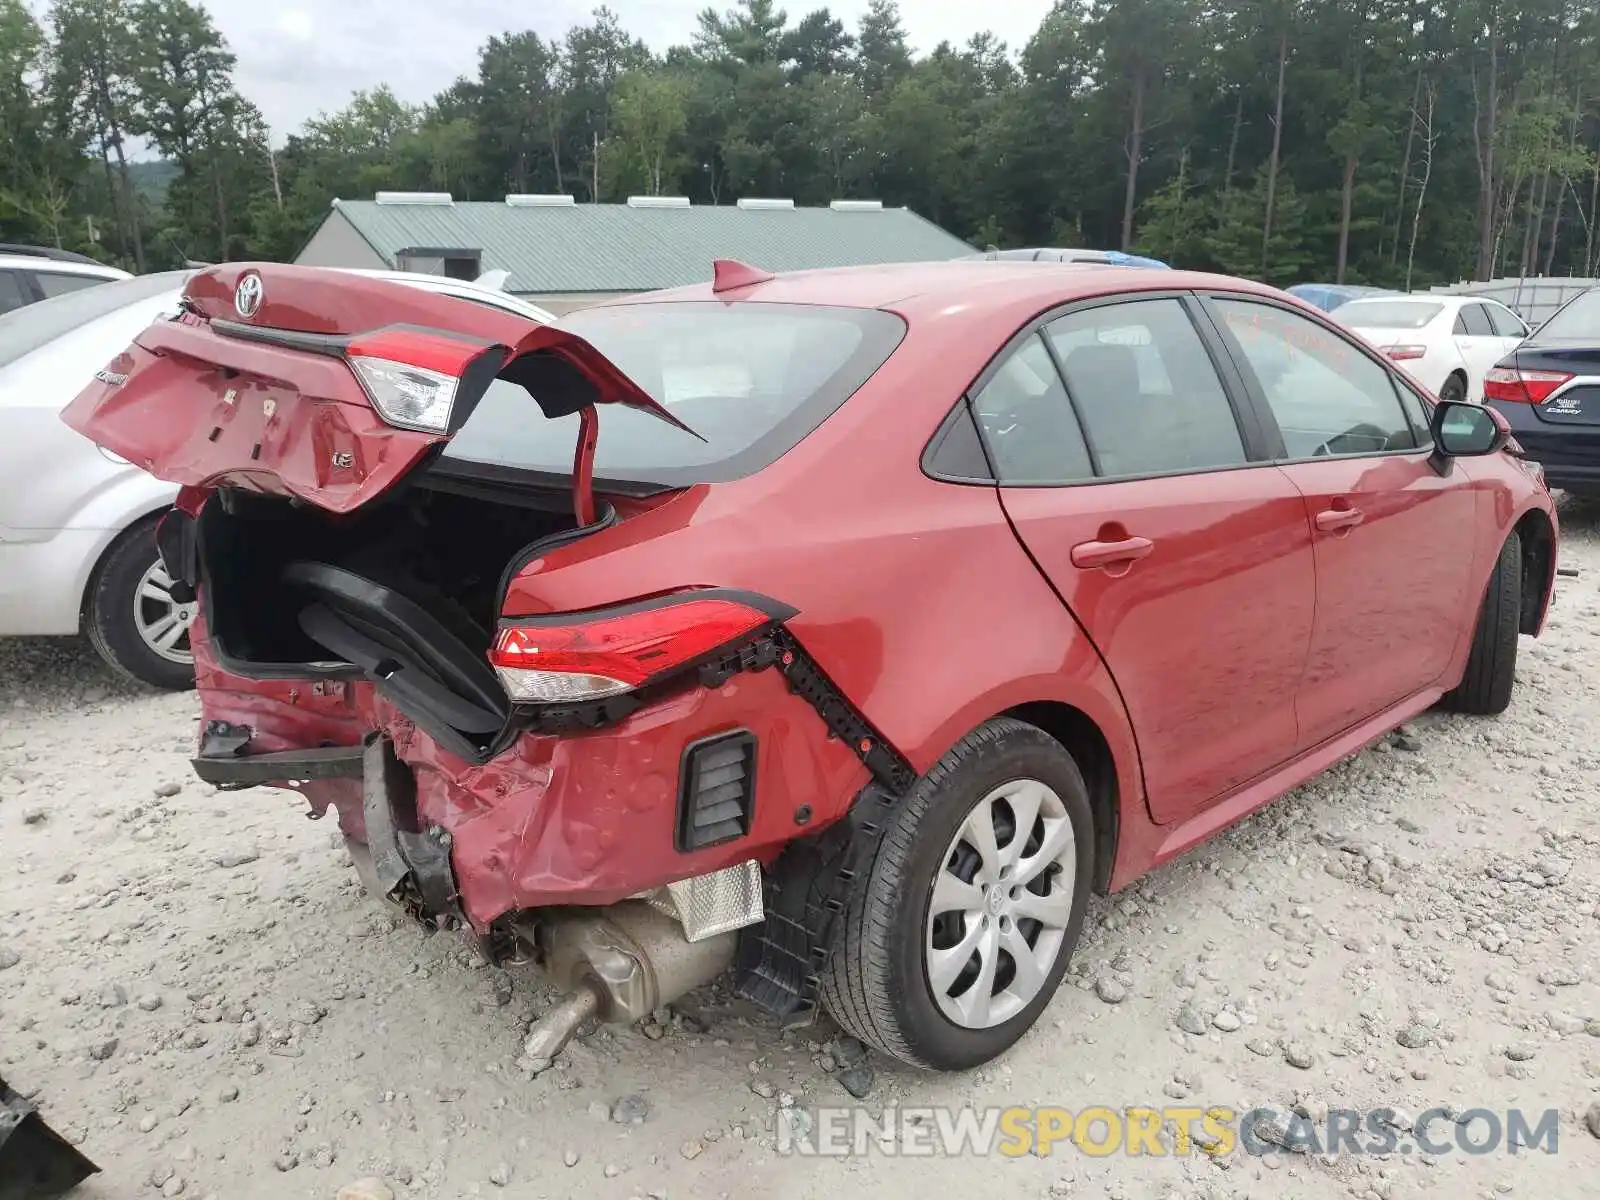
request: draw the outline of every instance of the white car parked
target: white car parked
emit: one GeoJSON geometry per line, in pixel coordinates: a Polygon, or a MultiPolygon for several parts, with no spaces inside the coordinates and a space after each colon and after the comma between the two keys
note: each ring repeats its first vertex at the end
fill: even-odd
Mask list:
{"type": "Polygon", "coordinates": [[[1417,294],[1359,298],[1339,306],[1329,315],[1374,345],[1442,399],[1482,403],[1485,374],[1528,336],[1529,328],[1512,310],[1493,300],[1464,296],[1417,294]]]}
{"type": "MultiPolygon", "coordinates": [[[[187,640],[194,607],[176,602],[155,548],[155,525],[175,499],[177,489],[101,449],[63,424],[58,414],[86,383],[153,321],[176,310],[188,271],[127,278],[31,304],[0,317],[0,636],[86,634],[107,663],[127,677],[163,688],[184,690],[193,684],[193,665],[187,640]]],[[[504,309],[545,324],[555,319],[550,313],[487,286],[433,275],[379,271],[354,271],[504,309]]]]}

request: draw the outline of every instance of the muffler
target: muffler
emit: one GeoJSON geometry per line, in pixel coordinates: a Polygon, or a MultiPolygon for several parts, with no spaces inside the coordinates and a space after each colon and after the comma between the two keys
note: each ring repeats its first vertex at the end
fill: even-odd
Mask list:
{"type": "Polygon", "coordinates": [[[606,1022],[633,1023],[717,977],[731,965],[738,936],[732,929],[690,942],[680,922],[646,901],[631,900],[602,909],[549,910],[525,914],[511,924],[518,937],[534,946],[537,958],[550,978],[569,993],[531,1026],[525,1042],[525,1055],[536,1062],[551,1060],[566,1046],[583,1022],[593,1017],[606,1022]]]}

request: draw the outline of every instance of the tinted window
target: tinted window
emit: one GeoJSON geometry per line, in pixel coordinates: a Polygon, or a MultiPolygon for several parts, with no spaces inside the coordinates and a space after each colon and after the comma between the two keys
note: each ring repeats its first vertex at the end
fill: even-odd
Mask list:
{"type": "Polygon", "coordinates": [[[1522,338],[1526,333],[1526,329],[1520,319],[1508,309],[1500,305],[1490,304],[1485,306],[1496,336],[1522,338]]]}
{"type": "Polygon", "coordinates": [[[1110,477],[1200,470],[1242,464],[1247,458],[1236,418],[1207,351],[1181,303],[1173,298],[1113,304],[1068,314],[1047,325],[1047,335],[1061,364],[1070,397],[1081,419],[1100,475],[1110,477]]]}
{"type": "Polygon", "coordinates": [[[1336,310],[1335,319],[1348,327],[1368,328],[1420,329],[1441,313],[1443,304],[1402,300],[1356,300],[1340,306],[1336,310]]]}
{"type": "Polygon", "coordinates": [[[1494,331],[1484,304],[1466,304],[1461,310],[1458,328],[1464,328],[1468,336],[1494,336],[1494,331]]]}
{"type": "MultiPolygon", "coordinates": [[[[109,282],[27,306],[0,319],[0,368],[69,331],[124,307],[181,288],[189,272],[165,272],[109,282]]],[[[4,288],[7,272],[0,270],[0,289],[4,288]]]]}
{"type": "MultiPolygon", "coordinates": [[[[817,306],[688,302],[597,307],[570,314],[557,323],[591,343],[630,379],[701,436],[696,437],[643,412],[612,404],[601,406],[595,472],[601,478],[676,486],[734,478],[761,468],[798,442],[865,382],[903,338],[904,322],[888,312],[817,306]]],[[[448,458],[564,474],[571,471],[579,421],[578,415],[545,419],[521,386],[497,380],[447,448],[448,458]]]]}
{"type": "Polygon", "coordinates": [[[1032,336],[1010,354],[973,398],[973,406],[1000,481],[1009,484],[1073,482],[1092,478],[1094,472],[1082,433],[1050,355],[1038,336],[1032,336]]]}
{"type": "Polygon", "coordinates": [[[35,278],[46,299],[75,292],[91,286],[100,285],[110,281],[91,275],[71,274],[43,271],[35,273],[35,278]]]}
{"type": "Polygon", "coordinates": [[[1304,316],[1264,304],[1218,298],[1213,302],[1224,324],[1238,342],[1247,363],[1258,380],[1281,431],[1289,458],[1300,459],[1331,455],[1367,454],[1418,447],[1418,440],[1401,405],[1388,370],[1337,335],[1304,316]]]}
{"type": "Polygon", "coordinates": [[[1600,342],[1600,289],[1593,289],[1572,300],[1547,321],[1537,332],[1539,339],[1579,340],[1600,342]]]}
{"type": "Polygon", "coordinates": [[[9,313],[21,308],[31,300],[32,296],[26,286],[24,273],[17,271],[0,269],[0,314],[9,313]]]}

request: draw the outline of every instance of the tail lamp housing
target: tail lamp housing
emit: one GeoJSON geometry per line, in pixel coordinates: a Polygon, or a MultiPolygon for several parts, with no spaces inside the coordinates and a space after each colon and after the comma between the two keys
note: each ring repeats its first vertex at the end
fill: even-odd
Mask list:
{"type": "Polygon", "coordinates": [[[760,595],[726,589],[701,589],[616,607],[505,620],[498,631],[488,657],[513,703],[529,705],[571,705],[604,700],[643,689],[680,674],[793,615],[796,611],[760,595]]]}
{"type": "Polygon", "coordinates": [[[1486,372],[1484,390],[1486,399],[1515,403],[1542,404],[1558,390],[1574,378],[1574,374],[1563,372],[1523,370],[1515,368],[1497,367],[1486,372]]]}
{"type": "Polygon", "coordinates": [[[420,329],[396,327],[352,338],[344,348],[344,356],[377,412],[389,424],[399,428],[442,434],[450,431],[461,413],[463,392],[474,402],[505,362],[506,348],[420,329]]]}
{"type": "Polygon", "coordinates": [[[1393,361],[1413,361],[1423,359],[1426,355],[1426,345],[1395,345],[1384,348],[1383,353],[1393,361]]]}

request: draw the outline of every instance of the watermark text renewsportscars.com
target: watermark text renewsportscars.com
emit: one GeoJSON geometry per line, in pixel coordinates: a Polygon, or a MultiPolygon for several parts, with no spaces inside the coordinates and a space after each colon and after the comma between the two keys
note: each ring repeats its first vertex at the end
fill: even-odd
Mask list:
{"type": "Polygon", "coordinates": [[[1163,1105],[1159,1107],[1089,1107],[1075,1111],[1060,1107],[905,1107],[874,1110],[851,1106],[781,1109],[776,1117],[778,1151],[801,1156],[847,1156],[874,1153],[900,1157],[976,1155],[1043,1156],[1070,1150],[1093,1156],[1165,1156],[1303,1153],[1321,1155],[1486,1155],[1534,1150],[1558,1153],[1560,1124],[1558,1110],[1429,1109],[1414,1118],[1395,1108],[1332,1109],[1315,1120],[1292,1111],[1163,1105]]]}

